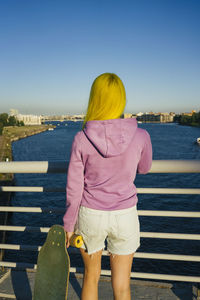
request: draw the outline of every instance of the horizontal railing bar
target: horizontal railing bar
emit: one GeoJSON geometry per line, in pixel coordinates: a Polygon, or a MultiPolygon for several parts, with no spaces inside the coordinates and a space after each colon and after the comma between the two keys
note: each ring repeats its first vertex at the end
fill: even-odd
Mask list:
{"type": "MultiPolygon", "coordinates": [[[[147,273],[131,272],[131,278],[137,278],[154,279],[174,281],[194,282],[200,282],[200,277],[194,276],[174,275],[161,274],[147,273]]],[[[37,269],[37,265],[35,264],[22,263],[8,262],[0,262],[0,266],[13,268],[30,269],[37,269]]],[[[79,268],[71,267],[70,270],[71,273],[83,273],[84,269],[83,268],[79,268]]],[[[101,273],[101,275],[104,275],[111,276],[111,271],[109,270],[103,270],[102,268],[101,273]]]]}
{"type": "MultiPolygon", "coordinates": [[[[183,261],[195,261],[199,262],[200,260],[200,256],[183,255],[175,254],[168,254],[156,253],[152,253],[136,252],[134,255],[135,258],[152,259],[172,260],[183,261]]],[[[70,253],[80,254],[79,249],[72,247],[71,246],[68,250],[69,254],[70,253]]],[[[101,255],[108,256],[110,255],[109,251],[104,250],[101,255]]]]}
{"type": "MultiPolygon", "coordinates": [[[[169,254],[157,253],[148,253],[136,252],[134,256],[135,258],[152,259],[172,260],[183,261],[191,261],[200,262],[200,256],[182,255],[169,254]]],[[[13,250],[32,251],[40,251],[41,247],[42,246],[29,245],[25,245],[7,244],[0,244],[0,249],[9,250],[13,250]]],[[[79,249],[70,247],[67,251],[71,254],[80,254],[79,249]]],[[[104,250],[102,254],[104,256],[109,256],[109,251],[104,250]]]]}
{"type": "Polygon", "coordinates": [[[15,250],[30,251],[40,251],[42,246],[30,245],[26,245],[10,244],[0,244],[0,249],[9,250],[15,250]]]}
{"type": "Polygon", "coordinates": [[[137,188],[138,195],[139,194],[200,194],[200,189],[190,188],[137,188]]]}
{"type": "Polygon", "coordinates": [[[170,260],[185,261],[191,261],[200,262],[200,256],[182,255],[169,254],[155,253],[147,253],[137,252],[134,254],[134,258],[152,259],[170,260]]]}
{"type": "Polygon", "coordinates": [[[143,238],[154,238],[171,239],[175,239],[192,240],[200,240],[200,235],[196,234],[187,234],[171,233],[167,233],[151,232],[140,232],[140,236],[143,238]]]}
{"type": "Polygon", "coordinates": [[[155,216],[172,217],[179,217],[200,218],[200,212],[196,212],[178,211],[163,211],[145,210],[138,210],[138,215],[141,216],[155,216]]]}
{"type": "Polygon", "coordinates": [[[48,233],[48,232],[50,228],[51,227],[39,227],[23,226],[12,226],[4,225],[0,225],[0,231],[9,231],[26,232],[35,232],[48,233]]]}
{"type": "Polygon", "coordinates": [[[66,161],[57,162],[41,161],[15,161],[13,162],[1,162],[0,165],[0,173],[66,173],[67,171],[68,166],[68,162],[66,161]]]}
{"type": "Polygon", "coordinates": [[[200,173],[200,160],[154,160],[152,164],[151,171],[150,169],[149,173],[200,173]]]}
{"type": "Polygon", "coordinates": [[[38,207],[16,207],[4,206],[0,206],[0,212],[23,212],[40,213],[61,213],[65,212],[66,209],[64,208],[56,208],[38,207]]]}
{"type": "MultiPolygon", "coordinates": [[[[131,272],[131,278],[138,278],[151,279],[164,280],[175,281],[192,282],[200,282],[200,277],[195,276],[191,276],[175,275],[158,274],[150,273],[145,273],[135,272],[131,272]]],[[[103,274],[105,270],[101,270],[104,271],[101,274],[103,275],[107,275],[105,274],[103,274]]],[[[111,271],[109,271],[110,273],[111,276],[111,271]]]]}
{"type": "MultiPolygon", "coordinates": [[[[200,194],[200,189],[194,188],[138,188],[137,191],[138,194],[200,194]]],[[[44,187],[20,186],[0,186],[0,191],[5,192],[66,192],[66,189],[61,187],[62,188],[50,187],[44,187]]]]}
{"type": "MultiPolygon", "coordinates": [[[[140,232],[140,236],[144,238],[155,238],[174,239],[195,240],[200,240],[200,235],[196,234],[188,234],[170,233],[151,232],[140,232]]],[[[41,232],[45,233],[49,231],[50,228],[48,227],[40,227],[22,226],[14,226],[0,225],[0,231],[11,231],[30,232],[41,232]]]]}
{"type": "Polygon", "coordinates": [[[0,296],[1,298],[0,299],[4,298],[3,299],[3,300],[10,299],[8,300],[13,299],[17,299],[15,295],[13,294],[1,293],[0,291],[0,296]]]}
{"type": "MultiPolygon", "coordinates": [[[[141,216],[154,216],[173,217],[185,217],[196,218],[200,218],[200,212],[195,212],[175,211],[163,211],[145,210],[138,210],[138,215],[141,216]]],[[[65,208],[58,208],[54,207],[50,208],[46,207],[20,207],[0,206],[0,212],[22,212],[41,213],[63,213],[65,212],[65,208]]]]}
{"type": "MultiPolygon", "coordinates": [[[[67,173],[68,163],[67,161],[52,162],[44,161],[20,161],[22,162],[16,161],[18,162],[0,162],[0,173],[67,173]]],[[[200,160],[154,160],[151,169],[149,173],[200,173],[200,160]]]]}
{"type": "Polygon", "coordinates": [[[40,187],[24,186],[0,186],[0,191],[5,192],[66,192],[66,189],[64,188],[60,188],[44,187],[40,187]]]}
{"type": "Polygon", "coordinates": [[[0,266],[3,267],[15,268],[26,269],[37,269],[37,264],[30,263],[14,262],[0,261],[0,266]]]}

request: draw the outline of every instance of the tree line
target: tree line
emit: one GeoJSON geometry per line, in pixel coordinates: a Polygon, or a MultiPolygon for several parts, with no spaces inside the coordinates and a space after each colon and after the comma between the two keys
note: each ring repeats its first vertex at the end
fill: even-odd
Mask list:
{"type": "Polygon", "coordinates": [[[180,124],[181,125],[199,126],[200,126],[200,110],[198,113],[194,113],[190,116],[186,115],[175,115],[174,120],[174,122],[176,122],[180,124]]]}
{"type": "Polygon", "coordinates": [[[22,121],[18,121],[16,117],[14,116],[10,116],[6,113],[1,113],[0,116],[0,135],[2,134],[3,130],[4,127],[7,126],[24,126],[24,122],[22,121]]]}
{"type": "Polygon", "coordinates": [[[178,120],[176,120],[180,123],[178,124],[185,125],[196,126],[200,126],[200,110],[198,113],[194,113],[190,116],[186,115],[180,115],[178,120]]]}

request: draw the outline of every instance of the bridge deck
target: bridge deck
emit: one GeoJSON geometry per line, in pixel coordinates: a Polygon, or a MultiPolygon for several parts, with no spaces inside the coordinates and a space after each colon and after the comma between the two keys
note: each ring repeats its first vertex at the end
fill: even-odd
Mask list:
{"type": "MultiPolygon", "coordinates": [[[[136,280],[131,280],[131,287],[132,299],[137,300],[141,299],[146,300],[187,300],[192,299],[199,300],[197,286],[191,283],[171,283],[159,282],[136,280]]],[[[0,282],[0,300],[9,299],[32,300],[32,293],[34,285],[35,271],[26,271],[10,270],[6,269],[1,275],[0,282]]],[[[80,299],[82,280],[82,274],[71,274],[70,279],[68,299],[72,300],[80,299]]],[[[112,292],[110,277],[102,276],[99,285],[99,299],[108,300],[113,299],[112,292]]]]}

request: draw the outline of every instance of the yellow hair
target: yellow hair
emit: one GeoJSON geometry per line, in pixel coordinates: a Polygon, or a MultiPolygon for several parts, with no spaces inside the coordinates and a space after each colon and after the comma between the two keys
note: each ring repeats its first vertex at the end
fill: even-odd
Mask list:
{"type": "Polygon", "coordinates": [[[84,128],[86,122],[92,120],[103,120],[120,118],[123,113],[126,103],[126,94],[124,86],[120,78],[116,74],[110,73],[105,73],[98,76],[94,81],[91,88],[90,94],[87,111],[86,115],[84,120],[83,127],[84,128]]]}

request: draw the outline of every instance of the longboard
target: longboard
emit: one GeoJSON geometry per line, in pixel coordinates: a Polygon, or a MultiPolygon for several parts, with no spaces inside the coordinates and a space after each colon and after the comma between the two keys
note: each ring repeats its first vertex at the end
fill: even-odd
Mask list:
{"type": "MultiPolygon", "coordinates": [[[[50,229],[47,236],[46,240],[40,251],[38,256],[36,277],[35,278],[35,283],[34,287],[33,300],[67,300],[69,278],[70,268],[70,259],[66,247],[66,233],[61,225],[53,225],[50,229]]],[[[78,247],[82,245],[83,241],[81,236],[74,235],[70,240],[70,245],[78,247]]]]}

